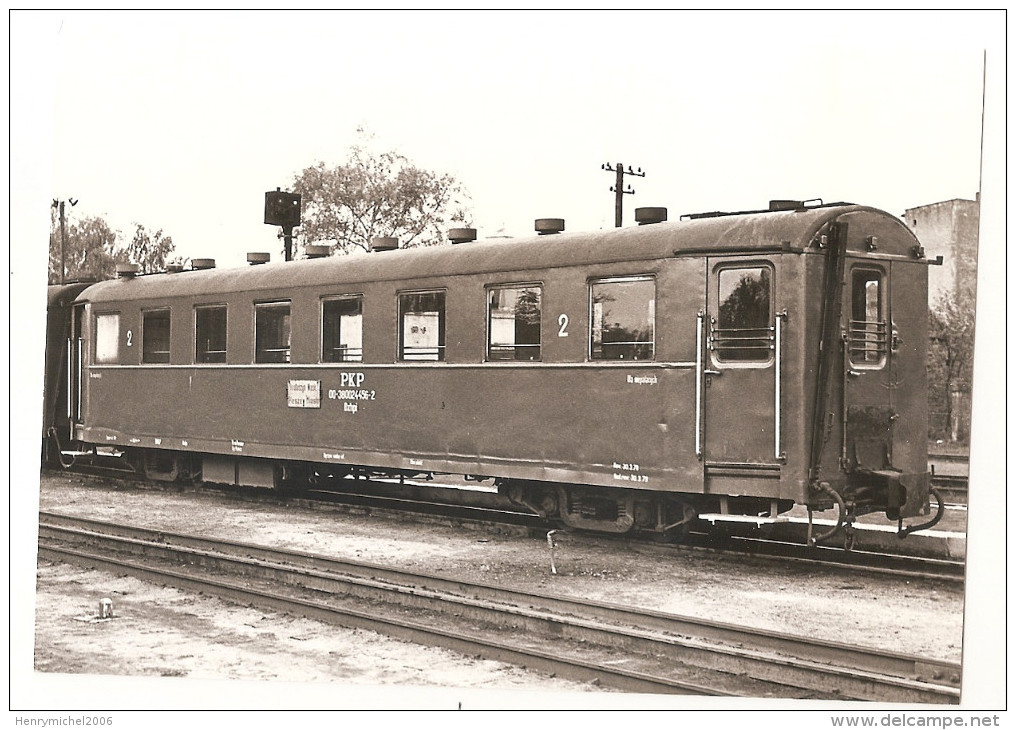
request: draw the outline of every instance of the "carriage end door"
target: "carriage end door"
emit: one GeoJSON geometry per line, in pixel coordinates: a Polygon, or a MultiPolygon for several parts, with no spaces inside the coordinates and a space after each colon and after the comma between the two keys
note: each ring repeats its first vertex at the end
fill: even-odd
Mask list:
{"type": "Polygon", "coordinates": [[[707,301],[702,322],[704,347],[700,364],[702,379],[702,453],[707,472],[726,469],[778,468],[783,458],[780,430],[779,392],[781,388],[779,363],[783,317],[777,314],[774,264],[769,259],[712,259],[708,261],[707,301]]]}
{"type": "Polygon", "coordinates": [[[843,456],[849,469],[879,470],[887,468],[892,464],[892,449],[897,407],[895,392],[892,343],[895,335],[889,306],[889,269],[882,264],[848,257],[842,327],[846,337],[843,384],[844,398],[843,406],[845,419],[843,456]]]}

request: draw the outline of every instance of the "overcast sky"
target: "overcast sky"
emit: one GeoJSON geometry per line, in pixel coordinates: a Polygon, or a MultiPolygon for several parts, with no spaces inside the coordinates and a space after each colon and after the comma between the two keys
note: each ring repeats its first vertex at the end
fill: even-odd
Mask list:
{"type": "Polygon", "coordinates": [[[72,215],[101,215],[128,234],[133,220],[166,231],[184,256],[218,258],[220,266],[243,265],[247,250],[280,251],[277,229],[263,224],[264,191],[290,187],[295,174],[315,162],[342,163],[361,126],[371,132],[376,149],[396,149],[422,168],[454,174],[472,196],[473,225],[484,235],[528,235],[538,217],[564,217],[569,232],[614,226],[613,175],[600,169],[606,161],[644,169],[646,178],[625,178],[636,193],[624,199],[628,224],[636,206],[667,206],[673,219],[685,212],[763,208],[772,197],[867,203],[899,214],[908,207],[954,198],[973,198],[978,189],[985,17],[922,14],[672,13],[222,13],[82,12],[32,17],[50,37],[52,66],[37,90],[53,96],[52,197],[80,200],[72,215]]]}
{"type": "MultiPolygon", "coordinates": [[[[666,206],[672,220],[686,212],[763,208],[771,198],[841,200],[877,206],[898,215],[903,209],[954,198],[974,199],[979,187],[983,65],[987,49],[988,149],[982,215],[996,226],[982,230],[979,317],[1004,311],[1004,190],[1005,15],[984,13],[618,12],[527,13],[291,12],[278,13],[101,12],[11,14],[11,285],[31,292],[41,317],[50,200],[76,198],[72,216],[102,216],[129,236],[133,220],[172,236],[180,255],[217,258],[219,266],[243,266],[246,251],[269,251],[280,260],[277,229],[263,224],[264,192],[289,187],[296,173],[315,162],[342,163],[361,126],[371,131],[377,150],[395,149],[420,167],[456,176],[471,195],[473,223],[481,235],[528,235],[537,217],[562,217],[569,232],[613,226],[613,176],[599,168],[606,162],[642,167],[646,178],[626,178],[637,193],[624,199],[626,224],[637,206],[666,206]]],[[[1005,619],[994,554],[977,536],[1004,536],[1004,525],[992,525],[969,541],[969,585],[988,591],[967,634],[990,648],[1005,619]]],[[[43,348],[40,337],[12,353],[12,413],[38,414],[43,348]]],[[[998,403],[975,390],[975,443],[1002,453],[1005,424],[979,427],[978,402],[998,403]]],[[[1005,372],[980,346],[975,383],[1004,388],[1005,372]]],[[[964,690],[992,692],[1004,681],[1004,665],[964,690]]],[[[61,706],[49,680],[21,695],[61,706]]],[[[38,454],[37,429],[23,429],[25,453],[38,454]]],[[[31,589],[32,564],[19,574],[31,589]]],[[[61,690],[79,699],[77,684],[61,690]]],[[[22,325],[19,302],[11,324],[22,325]]]]}

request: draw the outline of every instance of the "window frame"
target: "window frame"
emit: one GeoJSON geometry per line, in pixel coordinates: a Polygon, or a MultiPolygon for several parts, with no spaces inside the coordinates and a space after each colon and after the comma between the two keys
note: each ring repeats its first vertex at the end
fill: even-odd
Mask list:
{"type": "Polygon", "coordinates": [[[253,323],[253,365],[289,365],[292,361],[292,299],[275,299],[254,302],[253,323]],[[286,308],[289,319],[288,340],[286,348],[272,348],[263,350],[270,352],[286,352],[283,361],[268,361],[259,359],[259,338],[258,315],[259,311],[266,311],[272,309],[281,309],[282,307],[286,308]]]}
{"type": "MultiPolygon", "coordinates": [[[[364,302],[364,293],[350,293],[346,294],[325,295],[320,297],[319,318],[318,359],[320,363],[330,364],[341,363],[362,363],[364,354],[363,330],[364,302]],[[359,302],[359,315],[361,323],[359,348],[352,348],[359,350],[359,358],[343,358],[335,360],[325,360],[325,307],[329,302],[354,301],[359,302]]],[[[340,312],[340,324],[338,334],[340,340],[342,332],[340,312]]]]}
{"type": "Polygon", "coordinates": [[[484,287],[486,315],[486,329],[485,362],[504,363],[514,363],[543,362],[543,294],[544,286],[543,282],[508,282],[504,283],[489,284],[484,287]],[[539,308],[538,341],[535,345],[531,343],[513,343],[509,345],[496,345],[492,341],[493,332],[492,317],[491,293],[500,290],[537,290],[539,297],[539,308]],[[513,348],[515,355],[510,358],[496,358],[491,356],[491,348],[494,347],[513,348]],[[525,351],[535,346],[537,357],[528,359],[518,359],[518,351],[519,346],[525,351]]]}
{"type": "MultiPolygon", "coordinates": [[[[846,355],[849,367],[860,370],[880,370],[885,368],[888,362],[891,332],[888,308],[888,276],[886,270],[868,262],[851,266],[849,279],[850,295],[850,304],[846,311],[847,321],[846,355]],[[879,320],[873,321],[854,319],[855,289],[858,274],[877,275],[879,320]],[[874,352],[879,353],[879,358],[873,361],[865,360],[855,361],[855,343],[875,342],[874,352]],[[855,324],[874,325],[874,329],[861,331],[855,329],[855,324]],[[875,337],[854,338],[860,334],[866,335],[871,334],[875,337]]],[[[865,348],[856,351],[862,354],[873,351],[865,348]]]]}
{"type": "MultiPolygon", "coordinates": [[[[651,362],[655,362],[657,357],[657,315],[658,285],[657,276],[654,272],[643,274],[634,274],[591,277],[587,279],[587,315],[588,321],[586,358],[590,362],[605,363],[614,362],[625,364],[651,362]],[[594,357],[594,309],[595,305],[593,291],[595,285],[633,283],[650,281],[653,287],[652,306],[652,337],[648,343],[640,343],[634,340],[633,345],[648,344],[651,348],[649,357],[628,359],[620,358],[594,357]]],[[[599,351],[603,351],[602,333],[599,351]]]]}
{"type": "Polygon", "coordinates": [[[94,331],[91,338],[93,346],[93,364],[98,365],[116,365],[120,364],[121,358],[121,311],[111,311],[95,312],[92,321],[94,331]],[[105,357],[100,359],[99,326],[99,319],[106,318],[115,318],[115,337],[112,342],[115,342],[115,351],[112,357],[105,357]]]}
{"type": "Polygon", "coordinates": [[[710,309],[710,320],[708,330],[708,344],[711,362],[718,367],[728,369],[764,369],[773,365],[775,358],[776,276],[776,267],[772,261],[761,259],[723,262],[715,266],[713,270],[714,293],[709,295],[713,305],[710,309]],[[721,302],[720,297],[721,293],[720,278],[725,271],[759,269],[769,271],[768,306],[768,324],[763,328],[751,328],[767,331],[766,338],[770,344],[765,359],[727,359],[721,356],[721,348],[715,345],[714,332],[723,330],[715,325],[719,320],[721,302]]]}
{"type": "Polygon", "coordinates": [[[397,362],[404,363],[439,362],[447,362],[447,296],[448,288],[429,288],[399,291],[396,293],[397,301],[397,316],[398,320],[397,333],[397,362]],[[403,307],[404,297],[424,295],[437,295],[441,295],[442,303],[438,323],[438,344],[436,345],[437,357],[433,359],[429,358],[407,358],[405,342],[405,313],[403,307]]]}
{"type": "Polygon", "coordinates": [[[172,323],[172,311],[170,307],[155,307],[141,310],[141,365],[167,365],[171,363],[172,323]],[[148,321],[150,315],[164,315],[166,320],[165,350],[149,350],[149,333],[150,327],[148,321]],[[164,355],[165,359],[149,359],[150,352],[159,355],[164,355]]]}
{"type": "Polygon", "coordinates": [[[229,328],[228,329],[229,316],[227,303],[213,303],[197,304],[193,306],[193,324],[194,346],[193,352],[194,364],[209,365],[224,364],[228,362],[229,328]],[[203,354],[222,352],[222,360],[202,360],[198,358],[199,353],[198,349],[199,341],[198,320],[199,312],[215,310],[220,308],[224,314],[223,334],[224,347],[223,351],[215,350],[205,350],[203,354]]]}

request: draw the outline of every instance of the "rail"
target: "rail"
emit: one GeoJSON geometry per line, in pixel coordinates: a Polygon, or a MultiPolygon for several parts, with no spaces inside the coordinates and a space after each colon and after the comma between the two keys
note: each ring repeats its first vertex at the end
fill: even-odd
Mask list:
{"type": "Polygon", "coordinates": [[[760,692],[788,697],[820,696],[879,701],[958,703],[959,664],[898,654],[629,607],[505,589],[501,587],[312,554],[170,533],[40,512],[40,556],[121,570],[287,611],[293,611],[345,625],[366,626],[416,641],[439,644],[534,666],[545,666],[564,676],[595,677],[627,691],[753,696],[760,692]],[[320,598],[280,596],[273,587],[282,584],[304,588],[320,598]],[[191,567],[184,572],[164,568],[166,558],[191,567]],[[133,561],[139,554],[164,566],[154,567],[133,561]],[[366,612],[349,601],[371,601],[371,610],[366,612]],[[198,575],[195,566],[216,572],[214,578],[198,575]],[[81,550],[80,544],[100,547],[98,553],[81,550]],[[397,618],[408,608],[415,620],[397,618]],[[238,581],[224,580],[224,575],[240,576],[238,581]],[[470,631],[477,621],[486,629],[470,631]]]}

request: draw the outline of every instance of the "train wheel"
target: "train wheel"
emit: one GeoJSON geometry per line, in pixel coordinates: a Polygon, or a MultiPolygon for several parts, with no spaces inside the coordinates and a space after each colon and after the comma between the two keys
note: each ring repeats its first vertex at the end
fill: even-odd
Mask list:
{"type": "Polygon", "coordinates": [[[176,482],[181,472],[177,456],[172,452],[153,449],[147,449],[142,453],[141,464],[145,478],[157,481],[176,482]]]}
{"type": "Polygon", "coordinates": [[[693,506],[680,500],[670,500],[665,504],[661,504],[661,515],[676,520],[667,524],[661,519],[659,529],[661,534],[667,542],[676,543],[682,542],[687,538],[691,527],[697,520],[697,512],[693,506]]]}
{"type": "Polygon", "coordinates": [[[619,490],[591,489],[573,486],[557,485],[559,512],[560,517],[567,527],[575,529],[616,534],[623,534],[631,531],[635,523],[635,498],[631,492],[619,490]]]}
{"type": "Polygon", "coordinates": [[[530,510],[542,518],[547,519],[557,516],[559,511],[559,502],[553,490],[545,489],[535,485],[512,481],[500,485],[501,492],[512,503],[530,510]]]}

